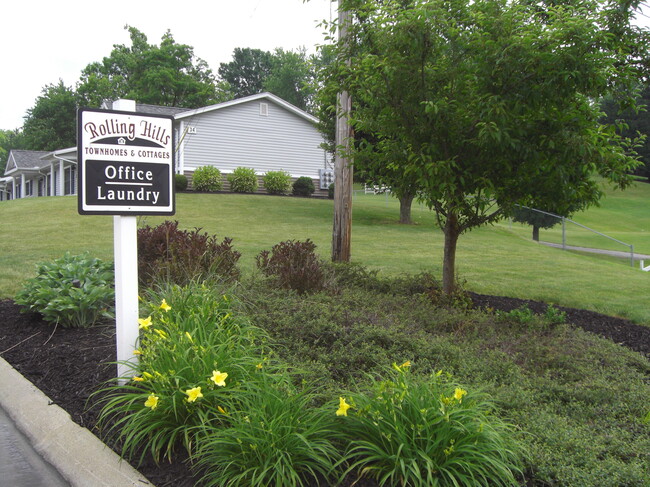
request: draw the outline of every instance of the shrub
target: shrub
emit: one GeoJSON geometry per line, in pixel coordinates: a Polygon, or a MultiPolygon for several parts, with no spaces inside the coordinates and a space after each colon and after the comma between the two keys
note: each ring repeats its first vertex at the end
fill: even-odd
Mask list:
{"type": "Polygon", "coordinates": [[[289,240],[276,245],[269,251],[263,251],[256,257],[257,267],[266,275],[277,279],[281,287],[296,290],[300,294],[321,289],[324,283],[323,265],[315,253],[316,245],[308,239],[304,242],[289,240]]]}
{"type": "Polygon", "coordinates": [[[291,178],[290,174],[284,171],[268,171],[263,178],[263,184],[269,194],[280,194],[280,195],[288,193],[291,187],[291,178]]]}
{"type": "MultiPolygon", "coordinates": [[[[201,439],[196,466],[206,472],[200,485],[211,486],[254,487],[277,486],[291,487],[317,484],[330,476],[340,454],[334,443],[332,432],[336,417],[323,407],[315,407],[315,394],[309,390],[297,391],[290,387],[278,387],[275,381],[259,380],[247,384],[243,392],[241,408],[229,415],[229,427],[217,429],[209,428],[201,439]]],[[[325,485],[336,485],[334,481],[325,485]]]]}
{"type": "Polygon", "coordinates": [[[187,177],[183,174],[175,174],[174,178],[175,184],[175,190],[179,192],[181,191],[185,191],[187,189],[188,185],[188,181],[187,177]]]}
{"type": "Polygon", "coordinates": [[[252,193],[257,191],[258,187],[258,180],[254,168],[238,167],[232,173],[227,175],[227,178],[230,184],[231,191],[241,193],[252,193]]]}
{"type": "Polygon", "coordinates": [[[275,369],[269,355],[267,334],[233,312],[231,298],[217,293],[205,286],[194,285],[187,287],[172,286],[163,294],[151,293],[151,300],[144,303],[146,318],[140,319],[140,339],[137,351],[139,364],[125,363],[133,373],[125,385],[111,384],[98,392],[101,409],[99,421],[100,426],[108,425],[103,434],[111,439],[120,438],[123,456],[131,459],[139,454],[139,463],[148,452],[158,461],[163,457],[170,459],[178,446],[183,446],[191,456],[199,432],[203,426],[222,427],[230,423],[228,413],[241,410],[242,387],[263,373],[273,374],[275,369]]]}
{"type": "Polygon", "coordinates": [[[183,285],[195,280],[219,279],[229,281],[238,279],[239,271],[237,264],[241,254],[232,248],[232,239],[226,237],[220,244],[215,236],[210,236],[206,233],[200,233],[200,228],[190,231],[178,229],[178,222],[166,221],[156,227],[147,226],[138,230],[138,263],[139,281],[142,286],[150,286],[157,282],[167,282],[183,285]]]}
{"type": "Polygon", "coordinates": [[[298,178],[293,184],[293,195],[300,196],[310,196],[314,193],[315,189],[313,181],[311,178],[303,176],[298,178]]]}
{"type": "Polygon", "coordinates": [[[195,191],[199,191],[212,192],[222,190],[222,176],[220,171],[215,166],[206,165],[198,168],[194,171],[192,179],[192,186],[195,191]]]}
{"type": "Polygon", "coordinates": [[[328,198],[330,199],[334,199],[335,194],[335,190],[334,183],[331,183],[328,188],[328,198]]]}
{"type": "Polygon", "coordinates": [[[103,318],[112,318],[114,314],[114,275],[112,262],[104,262],[87,254],[73,256],[67,252],[63,257],[52,262],[39,264],[36,277],[28,280],[22,290],[18,292],[15,298],[16,303],[26,307],[30,311],[40,313],[45,321],[68,327],[90,327],[103,318]]]}
{"type": "Polygon", "coordinates": [[[340,435],[348,446],[343,461],[349,464],[348,472],[360,472],[376,479],[379,485],[440,486],[505,486],[518,485],[515,476],[522,473],[519,468],[523,450],[513,439],[513,428],[493,415],[494,407],[485,395],[468,391],[443,379],[441,372],[427,379],[410,377],[410,361],[399,366],[394,363],[389,379],[376,383],[370,395],[358,393],[340,397],[336,414],[340,416],[340,435]]]}

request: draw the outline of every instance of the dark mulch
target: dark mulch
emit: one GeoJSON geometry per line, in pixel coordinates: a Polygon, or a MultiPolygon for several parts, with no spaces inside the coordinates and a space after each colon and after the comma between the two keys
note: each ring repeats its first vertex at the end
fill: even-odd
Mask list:
{"type": "MultiPolygon", "coordinates": [[[[55,402],[68,412],[75,422],[92,430],[96,422],[97,410],[87,408],[87,398],[104,383],[115,376],[116,368],[105,364],[115,361],[115,341],[113,327],[95,327],[88,329],[70,329],[58,328],[55,332],[52,326],[42,321],[38,315],[20,313],[20,307],[9,300],[0,300],[0,355],[55,402]]],[[[617,343],[650,356],[650,328],[637,325],[627,320],[602,315],[594,312],[568,308],[559,308],[566,313],[569,322],[586,330],[606,337],[617,343]]],[[[195,483],[187,466],[178,460],[173,463],[164,463],[157,466],[151,461],[140,466],[139,470],[157,486],[189,487],[195,483]]],[[[509,298],[471,294],[476,307],[507,311],[526,305],[534,312],[543,313],[546,309],[546,304],[538,302],[509,298]]]]}

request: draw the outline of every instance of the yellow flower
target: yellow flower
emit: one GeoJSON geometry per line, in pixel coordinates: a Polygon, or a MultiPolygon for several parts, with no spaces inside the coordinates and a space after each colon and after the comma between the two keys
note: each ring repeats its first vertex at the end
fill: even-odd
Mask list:
{"type": "Polygon", "coordinates": [[[337,417],[338,416],[347,416],[347,410],[351,407],[348,403],[347,405],[345,398],[341,397],[340,396],[339,408],[336,412],[337,417]]]}
{"type": "Polygon", "coordinates": [[[145,380],[144,378],[137,376],[135,376],[131,379],[135,382],[141,382],[145,380]]]}
{"type": "Polygon", "coordinates": [[[467,394],[467,391],[461,388],[456,388],[454,393],[453,398],[459,401],[460,402],[462,402],[462,398],[467,394]]]}
{"type": "Polygon", "coordinates": [[[187,402],[191,403],[196,401],[199,398],[203,397],[203,395],[201,392],[201,387],[194,387],[196,388],[189,389],[185,391],[185,394],[188,395],[187,402]]]}
{"type": "Polygon", "coordinates": [[[150,394],[147,400],[145,401],[144,406],[147,407],[151,408],[153,411],[157,406],[159,401],[159,397],[155,396],[154,394],[150,394]]]}
{"type": "Polygon", "coordinates": [[[154,378],[154,376],[146,371],[142,374],[144,379],[150,380],[154,378]]]}
{"type": "Polygon", "coordinates": [[[411,367],[411,362],[409,361],[404,362],[401,366],[403,368],[407,368],[411,367]]]}
{"type": "Polygon", "coordinates": [[[163,299],[161,305],[158,307],[166,312],[167,312],[171,309],[171,308],[172,307],[167,304],[165,299],[163,299]]]}
{"type": "Polygon", "coordinates": [[[222,387],[226,385],[225,380],[228,376],[228,374],[224,372],[223,373],[217,370],[213,370],[213,373],[211,378],[210,378],[217,386],[221,386],[222,387]]]}
{"type": "Polygon", "coordinates": [[[161,339],[166,339],[168,338],[167,333],[162,330],[156,329],[152,330],[159,335],[161,339]]]}
{"type": "Polygon", "coordinates": [[[225,415],[228,415],[227,411],[223,408],[223,407],[219,406],[217,408],[219,412],[220,412],[225,415]]]}
{"type": "Polygon", "coordinates": [[[150,316],[145,319],[138,319],[139,327],[139,329],[143,329],[148,330],[148,328],[152,325],[152,321],[151,316],[150,316]]]}
{"type": "Polygon", "coordinates": [[[263,368],[263,364],[262,363],[258,363],[256,366],[257,371],[258,370],[261,370],[263,368]]]}
{"type": "Polygon", "coordinates": [[[191,343],[193,343],[193,339],[190,333],[186,331],[185,334],[185,335],[191,343]]]}
{"type": "Polygon", "coordinates": [[[134,355],[142,355],[142,353],[139,349],[135,349],[133,352],[134,355]]]}

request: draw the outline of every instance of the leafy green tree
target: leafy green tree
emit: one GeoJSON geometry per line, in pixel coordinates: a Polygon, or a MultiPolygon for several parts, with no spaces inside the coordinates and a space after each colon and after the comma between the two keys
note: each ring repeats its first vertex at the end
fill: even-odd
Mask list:
{"type": "Polygon", "coordinates": [[[449,295],[455,291],[457,242],[461,234],[481,225],[492,223],[511,213],[516,204],[544,207],[547,201],[578,203],[583,207],[597,202],[602,193],[593,177],[598,174],[622,188],[631,182],[629,171],[638,164],[632,149],[633,142],[616,133],[613,127],[600,124],[600,108],[593,102],[616,88],[630,90],[642,74],[638,69],[646,57],[647,34],[628,28],[630,3],[624,5],[593,0],[575,0],[566,3],[494,0],[386,0],[382,2],[363,0],[341,0],[340,7],[354,14],[348,43],[339,45],[335,75],[329,79],[340,89],[349,91],[355,106],[350,119],[355,130],[373,136],[353,146],[352,158],[379,156],[417,182],[419,196],[434,210],[444,234],[443,291],[449,295]]]}
{"type": "Polygon", "coordinates": [[[105,99],[130,98],[142,103],[179,107],[196,108],[225,100],[224,94],[217,91],[214,77],[206,62],[195,56],[191,45],[177,44],[169,30],[163,35],[160,46],[149,44],[146,35],[134,27],[126,26],[130,34],[131,46],[115,45],[111,54],[100,62],[91,63],[83,71],[77,88],[77,92],[83,104],[90,106],[100,106],[105,99]]]}
{"type": "Polygon", "coordinates": [[[4,173],[10,151],[16,149],[23,149],[23,141],[24,139],[22,133],[18,128],[14,130],[0,130],[0,178],[4,173]]]}
{"type": "Polygon", "coordinates": [[[635,110],[630,108],[626,109],[622,109],[620,104],[614,97],[608,97],[604,99],[601,106],[605,113],[604,122],[610,124],[618,124],[622,134],[626,137],[634,137],[638,134],[646,136],[645,138],[636,149],[643,164],[636,168],[635,174],[648,178],[650,181],[650,137],[650,112],[647,111],[650,106],[650,86],[645,86],[639,94],[638,103],[643,109],[635,110]]]}
{"type": "Polygon", "coordinates": [[[34,106],[27,111],[22,131],[22,139],[20,148],[30,150],[54,150],[74,146],[76,142],[76,121],[77,99],[73,89],[64,85],[61,79],[58,84],[44,87],[41,94],[36,100],[34,106]]]}
{"type": "Polygon", "coordinates": [[[220,78],[229,85],[232,95],[237,98],[258,94],[264,91],[264,83],[270,74],[273,66],[273,55],[269,52],[258,49],[246,48],[235,48],[233,54],[233,59],[228,63],[222,63],[218,71],[220,78]]]}
{"type": "Polygon", "coordinates": [[[277,49],[272,58],[271,71],[263,83],[264,91],[270,92],[303,110],[310,111],[313,104],[313,98],[315,93],[314,74],[311,62],[303,48],[296,52],[277,49]]]}

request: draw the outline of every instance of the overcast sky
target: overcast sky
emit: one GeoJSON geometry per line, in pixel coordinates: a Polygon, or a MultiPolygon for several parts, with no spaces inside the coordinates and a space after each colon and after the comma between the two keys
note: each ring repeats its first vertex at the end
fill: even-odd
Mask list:
{"type": "Polygon", "coordinates": [[[127,24],[137,28],[147,35],[149,43],[159,45],[163,34],[169,29],[176,42],[192,46],[196,55],[206,61],[215,74],[221,62],[230,62],[235,47],[251,47],[270,51],[278,47],[293,51],[304,46],[310,52],[315,52],[314,46],[323,43],[323,29],[316,26],[320,22],[336,15],[336,3],[326,0],[257,0],[117,0],[103,1],[81,0],[16,0],[3,3],[0,30],[0,44],[2,48],[0,80],[0,129],[13,129],[21,127],[26,110],[32,107],[44,86],[57,83],[60,78],[68,86],[74,87],[86,65],[110,55],[114,43],[130,45],[129,33],[123,28],[127,24]]]}
{"type": "MultiPolygon", "coordinates": [[[[115,0],[103,1],[80,0],[14,0],[3,3],[0,30],[0,44],[2,48],[0,75],[0,129],[13,129],[21,127],[26,110],[32,107],[44,86],[58,83],[60,78],[68,86],[74,87],[80,76],[81,70],[89,64],[109,55],[114,44],[130,44],[128,33],[124,28],[127,23],[146,34],[150,43],[158,45],[163,34],[170,29],[176,42],[193,46],[196,55],[206,61],[216,75],[221,62],[229,62],[235,47],[251,47],[270,51],[278,47],[293,51],[304,46],[310,53],[315,51],[314,46],[323,42],[323,29],[316,26],[319,22],[336,16],[336,2],[329,0],[260,0],[115,0]]],[[[642,17],[643,25],[649,25],[648,17],[642,17]]]]}

